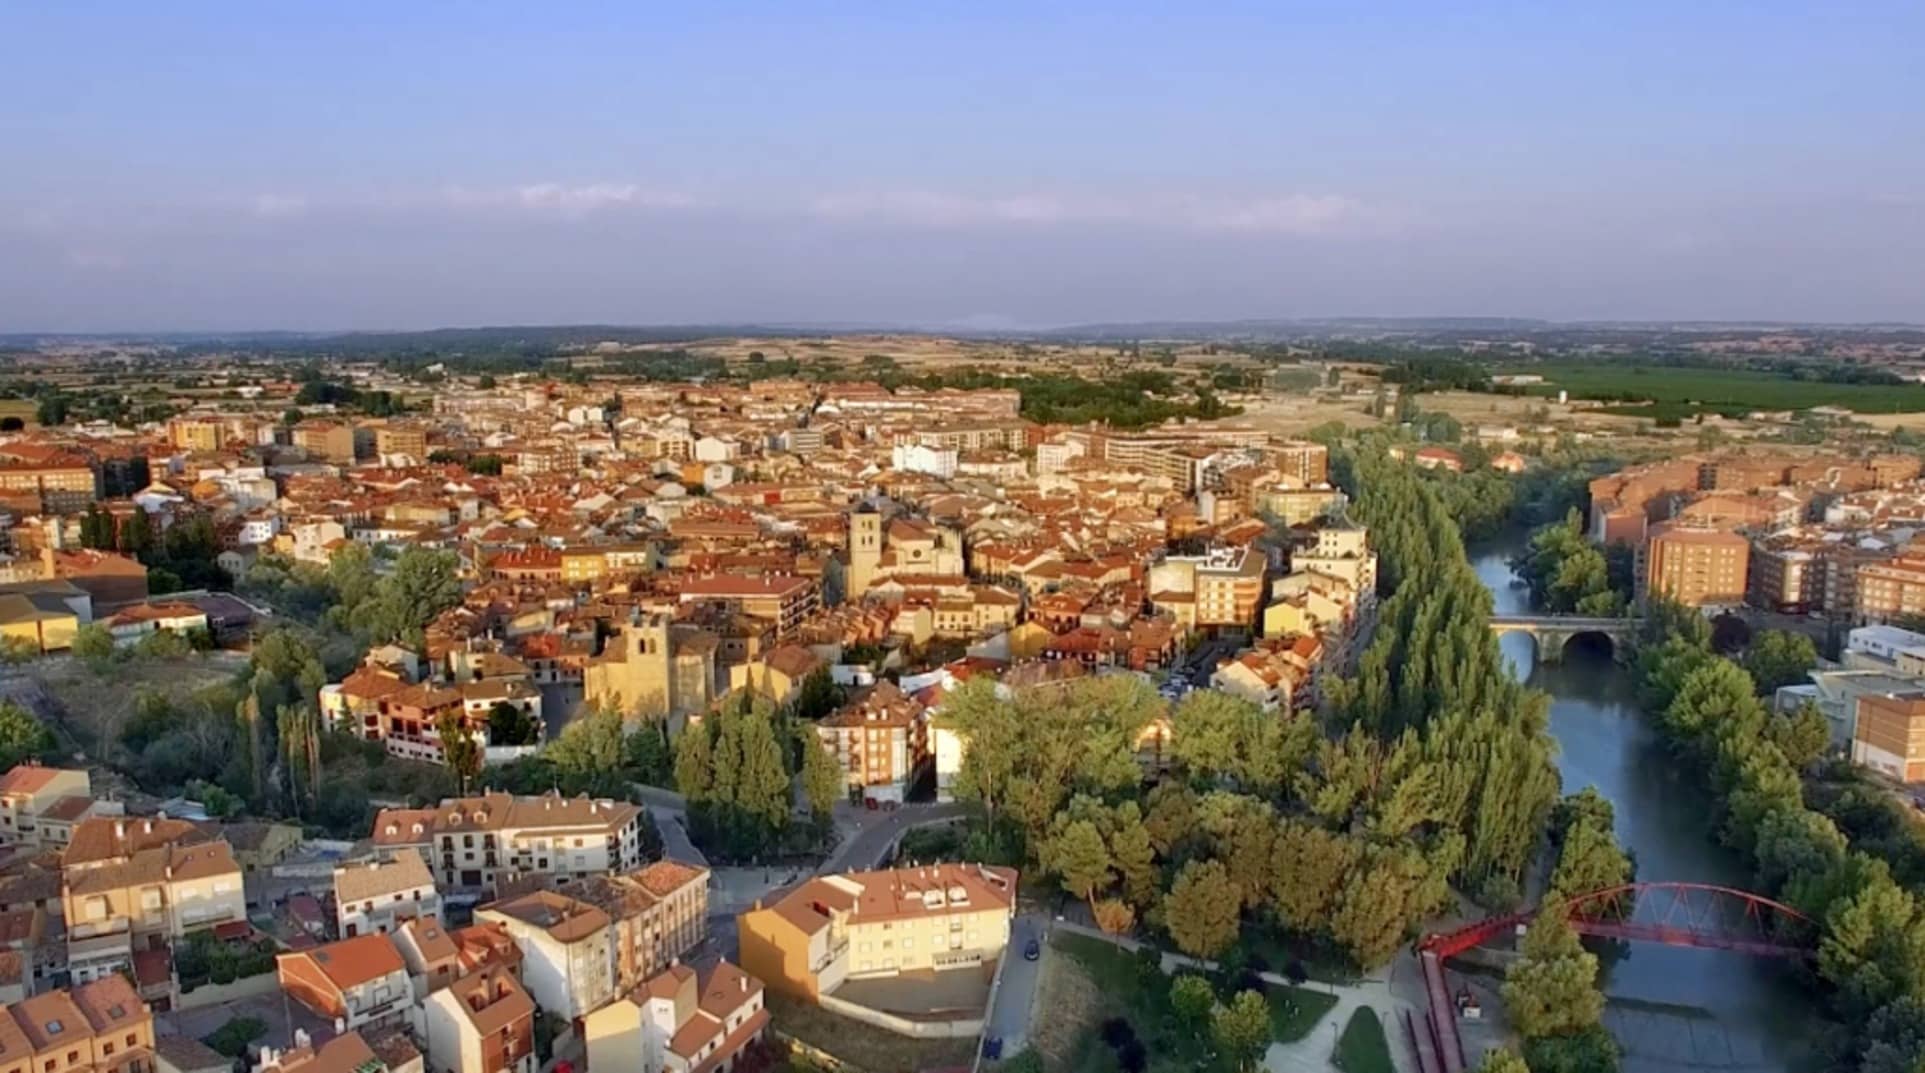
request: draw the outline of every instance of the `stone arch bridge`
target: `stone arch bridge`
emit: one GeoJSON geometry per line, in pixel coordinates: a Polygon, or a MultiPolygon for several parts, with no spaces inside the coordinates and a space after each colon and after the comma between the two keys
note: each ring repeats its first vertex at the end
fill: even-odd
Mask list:
{"type": "Polygon", "coordinates": [[[1607,641],[1615,658],[1625,659],[1638,619],[1631,617],[1596,617],[1560,614],[1493,615],[1490,620],[1491,631],[1500,636],[1515,633],[1527,634],[1535,641],[1539,660],[1546,663],[1561,662],[1567,645],[1580,636],[1600,637],[1607,641]]]}

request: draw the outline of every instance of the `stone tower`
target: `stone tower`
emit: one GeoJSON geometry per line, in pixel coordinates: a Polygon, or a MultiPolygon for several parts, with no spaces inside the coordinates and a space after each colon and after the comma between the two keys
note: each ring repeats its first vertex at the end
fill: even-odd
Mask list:
{"type": "Polygon", "coordinates": [[[882,554],[882,521],[880,513],[867,505],[855,510],[850,516],[848,540],[849,568],[846,585],[845,599],[852,600],[860,598],[875,581],[882,554]]]}

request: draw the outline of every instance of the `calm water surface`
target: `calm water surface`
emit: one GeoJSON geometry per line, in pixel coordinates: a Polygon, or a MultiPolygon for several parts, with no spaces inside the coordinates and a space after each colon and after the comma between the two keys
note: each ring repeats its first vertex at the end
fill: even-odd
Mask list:
{"type": "MultiPolygon", "coordinates": [[[[1561,664],[1540,664],[1530,637],[1511,634],[1500,641],[1518,674],[1552,697],[1550,729],[1561,750],[1557,759],[1567,794],[1591,784],[1614,803],[1618,839],[1636,855],[1639,879],[1706,882],[1749,888],[1752,880],[1743,862],[1718,843],[1710,824],[1711,801],[1703,786],[1668,758],[1636,706],[1631,675],[1600,652],[1573,650],[1561,664]]],[[[1606,1019],[1626,1049],[1626,1073],[1659,1073],[1682,1070],[1750,1070],[1791,1073],[1811,1068],[1808,1045],[1822,1027],[1810,1000],[1784,967],[1735,953],[1632,944],[1609,968],[1604,987],[1612,1001],[1606,1019]]],[[[1494,595],[1498,613],[1528,613],[1528,592],[1516,586],[1508,561],[1517,544],[1474,550],[1472,564],[1494,595]]]]}

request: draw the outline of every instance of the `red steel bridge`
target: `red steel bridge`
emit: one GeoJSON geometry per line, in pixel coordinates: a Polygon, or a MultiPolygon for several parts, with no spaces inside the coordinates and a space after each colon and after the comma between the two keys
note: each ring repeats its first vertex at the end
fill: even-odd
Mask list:
{"type": "Polygon", "coordinates": [[[1802,913],[1768,897],[1728,887],[1701,883],[1657,882],[1629,884],[1585,893],[1556,904],[1490,918],[1452,931],[1427,935],[1417,946],[1428,993],[1428,1039],[1415,1048],[1424,1073],[1461,1073],[1467,1064],[1457,1029],[1457,1010],[1449,993],[1442,962],[1501,936],[1514,936],[1540,913],[1552,909],[1564,916],[1578,934],[1620,941],[1651,942],[1677,947],[1731,951],[1762,957],[1803,958],[1811,954],[1815,925],[1802,913]]]}

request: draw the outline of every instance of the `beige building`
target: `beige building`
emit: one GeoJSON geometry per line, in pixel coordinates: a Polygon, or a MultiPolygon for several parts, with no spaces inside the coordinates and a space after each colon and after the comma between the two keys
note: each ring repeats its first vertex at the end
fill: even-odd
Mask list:
{"type": "Polygon", "coordinates": [[[243,874],[226,842],[211,839],[189,822],[168,819],[92,817],[78,824],[63,859],[63,909],[67,924],[68,958],[72,978],[83,983],[132,968],[135,952],[158,949],[194,931],[246,920],[243,874]]]}
{"type": "Polygon", "coordinates": [[[310,458],[342,465],[352,465],[355,460],[355,439],[353,427],[343,424],[320,421],[304,421],[294,427],[291,434],[292,445],[301,450],[310,458]]]}
{"type": "Polygon", "coordinates": [[[924,706],[886,680],[857,693],[846,705],[815,723],[816,733],[842,770],[846,786],[869,799],[901,803],[914,773],[931,759],[924,706]]]}
{"type": "Polygon", "coordinates": [[[810,1001],[836,990],[846,979],[891,976],[908,971],[942,971],[979,967],[1002,956],[1009,940],[1019,877],[1013,869],[971,864],[942,864],[929,867],[828,875],[808,880],[768,906],[759,906],[738,916],[740,955],[744,969],[777,990],[810,1001]]]}
{"type": "Polygon", "coordinates": [[[666,615],[652,615],[639,623],[626,626],[607,640],[602,654],[589,660],[583,672],[584,700],[589,706],[611,705],[631,719],[667,719],[671,734],[678,733],[689,714],[705,711],[715,700],[716,654],[720,641],[708,631],[673,623],[666,615]]]}
{"type": "Polygon", "coordinates": [[[1916,550],[1916,545],[1908,545],[1899,555],[1886,559],[1869,559],[1849,566],[1855,578],[1852,606],[1852,618],[1859,623],[1881,623],[1925,614],[1925,555],[1916,550]]]}
{"type": "Polygon", "coordinates": [[[153,1015],[128,981],[117,974],[64,990],[48,991],[0,1008],[0,1072],[16,1073],[156,1073],[153,1015]]]}
{"type": "Polygon", "coordinates": [[[1664,596],[1690,607],[1740,605],[1745,601],[1750,543],[1743,537],[1727,531],[1689,528],[1673,523],[1663,523],[1651,526],[1638,563],[1640,595],[1664,596]]]}
{"type": "Polygon", "coordinates": [[[1251,547],[1221,547],[1199,556],[1172,556],[1153,566],[1149,573],[1150,599],[1159,611],[1170,615],[1187,628],[1254,628],[1265,594],[1266,563],[1261,552],[1251,547]]]}
{"type": "Polygon", "coordinates": [[[77,811],[84,815],[95,807],[87,771],[45,767],[34,764],[20,764],[0,777],[0,843],[31,846],[65,846],[75,821],[69,814],[77,811]]]}
{"type": "Polygon", "coordinates": [[[279,954],[276,958],[279,986],[291,998],[332,1023],[336,1032],[400,1023],[414,1003],[408,971],[395,945],[387,935],[366,934],[311,949],[279,954]]]}
{"type": "Polygon", "coordinates": [[[433,878],[423,859],[417,854],[405,853],[335,867],[333,874],[338,933],[343,938],[369,934],[391,935],[408,919],[442,920],[441,900],[433,878]]]}
{"type": "Polygon", "coordinates": [[[746,1048],[762,1038],[769,1022],[761,983],[725,959],[699,974],[691,966],[676,964],[586,1017],[585,1028],[589,1068],[600,1073],[729,1073],[746,1048]]]}
{"type": "Polygon", "coordinates": [[[447,800],[429,809],[382,809],[375,818],[372,838],[378,853],[390,856],[403,852],[417,852],[427,863],[444,895],[468,898],[491,895],[499,883],[539,874],[573,879],[632,871],[642,864],[641,807],[628,803],[582,797],[569,798],[554,793],[520,798],[500,792],[447,800]]]}
{"type": "Polygon", "coordinates": [[[628,874],[590,877],[571,884],[568,893],[578,900],[596,906],[609,916],[614,930],[616,988],[624,991],[632,989],[699,945],[707,935],[709,872],[708,868],[664,858],[628,874]]]}
{"type": "Polygon", "coordinates": [[[502,967],[490,967],[463,977],[426,997],[421,1006],[421,1021],[429,1073],[536,1073],[537,1061],[532,1040],[536,1006],[512,972],[502,967]]]}
{"type": "Polygon", "coordinates": [[[538,891],[479,909],[475,915],[477,921],[497,924],[511,936],[522,954],[521,980],[536,1003],[543,1011],[573,1020],[609,1002],[616,994],[616,932],[608,915],[599,908],[553,891],[538,891]]]}
{"type": "Polygon", "coordinates": [[[1925,690],[1906,693],[1866,694],[1858,697],[1851,752],[1853,761],[1907,784],[1925,779],[1925,690]]]}
{"type": "Polygon", "coordinates": [[[373,431],[376,454],[385,462],[396,462],[418,464],[425,463],[429,454],[426,432],[420,426],[405,424],[387,424],[374,427],[373,431]]]}

